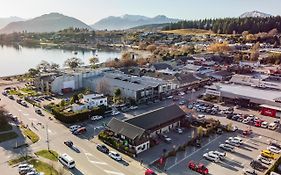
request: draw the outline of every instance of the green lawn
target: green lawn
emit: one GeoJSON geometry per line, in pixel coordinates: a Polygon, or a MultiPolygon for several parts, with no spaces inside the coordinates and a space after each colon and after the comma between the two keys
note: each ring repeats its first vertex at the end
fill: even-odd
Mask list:
{"type": "Polygon", "coordinates": [[[3,125],[1,125],[0,130],[0,132],[12,130],[12,126],[10,124],[6,123],[3,125]]]}
{"type": "Polygon", "coordinates": [[[34,90],[29,88],[23,88],[19,90],[22,91],[22,92],[32,96],[35,96],[39,94],[34,90]]]}
{"type": "Polygon", "coordinates": [[[6,141],[17,138],[19,136],[14,132],[10,132],[6,133],[0,134],[0,143],[6,141]]]}
{"type": "Polygon", "coordinates": [[[39,140],[39,136],[31,130],[29,129],[22,128],[23,132],[24,135],[28,138],[34,143],[38,141],[39,140]]]}
{"type": "Polygon", "coordinates": [[[35,153],[37,156],[40,156],[50,160],[57,161],[58,159],[58,153],[57,152],[52,150],[48,151],[49,150],[42,150],[35,153]]]}
{"type": "Polygon", "coordinates": [[[58,175],[58,172],[50,165],[39,160],[33,159],[28,162],[28,163],[32,164],[37,171],[39,172],[43,172],[44,174],[45,175],[58,175]]]}
{"type": "Polygon", "coordinates": [[[8,164],[11,166],[19,163],[25,161],[27,161],[33,158],[30,156],[23,156],[15,159],[13,159],[8,161],[8,164]]]}

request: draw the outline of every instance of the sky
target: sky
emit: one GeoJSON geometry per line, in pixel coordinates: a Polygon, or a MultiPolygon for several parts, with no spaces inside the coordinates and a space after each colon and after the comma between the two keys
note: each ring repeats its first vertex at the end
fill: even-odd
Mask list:
{"type": "Polygon", "coordinates": [[[105,17],[112,16],[120,16],[126,14],[142,15],[152,17],[158,15],[164,15],[175,18],[184,19],[198,19],[207,18],[230,17],[236,17],[245,12],[256,10],[275,15],[281,15],[281,0],[0,0],[0,18],[5,17],[16,16],[28,19],[52,12],[57,12],[77,18],[88,24],[92,24],[105,17]]]}

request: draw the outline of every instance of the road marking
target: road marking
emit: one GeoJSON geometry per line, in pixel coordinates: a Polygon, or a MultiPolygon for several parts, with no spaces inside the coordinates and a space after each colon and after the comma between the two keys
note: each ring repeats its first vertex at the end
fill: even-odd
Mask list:
{"type": "Polygon", "coordinates": [[[126,175],[120,172],[113,171],[107,170],[103,170],[108,174],[121,175],[126,175]]]}
{"type": "Polygon", "coordinates": [[[21,112],[23,110],[19,109],[18,111],[21,112]]]}
{"type": "Polygon", "coordinates": [[[96,161],[88,160],[90,163],[104,165],[109,165],[105,162],[102,162],[96,161]]]}
{"type": "Polygon", "coordinates": [[[28,116],[30,114],[26,113],[23,113],[24,116],[28,116]]]}
{"type": "Polygon", "coordinates": [[[202,147],[203,148],[198,149],[186,157],[182,159],[178,162],[176,163],[178,164],[175,164],[167,168],[166,170],[168,170],[172,168],[182,162],[186,159],[190,157],[198,152],[206,147],[210,144],[215,141],[219,138],[223,136],[221,135],[218,137],[217,137],[207,144],[202,147]]]}

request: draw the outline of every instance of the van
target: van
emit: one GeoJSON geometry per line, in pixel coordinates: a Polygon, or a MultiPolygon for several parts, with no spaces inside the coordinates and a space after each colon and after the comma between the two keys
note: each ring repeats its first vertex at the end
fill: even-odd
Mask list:
{"type": "Polygon", "coordinates": [[[70,169],[75,167],[75,161],[67,154],[65,153],[63,154],[58,157],[59,162],[61,163],[65,166],[70,169]]]}
{"type": "Polygon", "coordinates": [[[268,126],[269,129],[271,130],[275,130],[277,128],[277,124],[275,123],[270,123],[268,126]]]}

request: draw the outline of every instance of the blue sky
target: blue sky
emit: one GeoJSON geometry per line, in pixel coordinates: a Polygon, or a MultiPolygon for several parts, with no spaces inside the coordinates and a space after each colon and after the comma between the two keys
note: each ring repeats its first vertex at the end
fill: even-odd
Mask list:
{"type": "Polygon", "coordinates": [[[0,0],[0,17],[17,16],[25,18],[32,18],[46,13],[55,12],[63,13],[63,14],[75,17],[89,24],[92,24],[98,20],[108,16],[118,16],[126,14],[134,14],[148,16],[150,17],[162,14],[171,17],[185,19],[195,19],[221,17],[235,17],[247,11],[257,10],[274,15],[281,15],[281,0],[0,0]]]}

